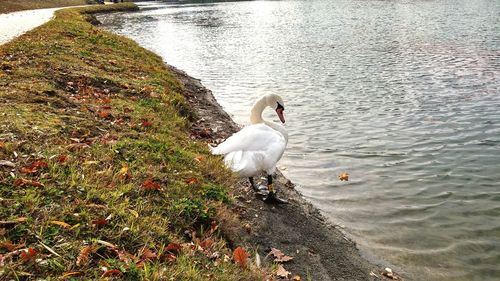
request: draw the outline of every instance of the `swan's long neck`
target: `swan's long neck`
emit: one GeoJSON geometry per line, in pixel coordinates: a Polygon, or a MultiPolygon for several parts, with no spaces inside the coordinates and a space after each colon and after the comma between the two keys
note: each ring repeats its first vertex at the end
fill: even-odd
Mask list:
{"type": "Polygon", "coordinates": [[[265,123],[263,122],[265,122],[263,118],[262,119],[262,114],[266,106],[267,106],[265,98],[262,98],[255,103],[251,111],[250,120],[251,124],[265,123]]]}

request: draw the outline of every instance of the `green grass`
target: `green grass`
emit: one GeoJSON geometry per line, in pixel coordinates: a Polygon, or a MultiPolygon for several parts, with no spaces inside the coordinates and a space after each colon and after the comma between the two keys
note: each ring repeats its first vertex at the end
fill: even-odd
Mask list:
{"type": "Polygon", "coordinates": [[[0,275],[10,279],[71,277],[100,278],[106,268],[128,280],[259,280],[263,273],[256,269],[241,268],[231,260],[232,252],[216,227],[231,202],[230,190],[237,180],[222,165],[220,159],[209,155],[205,144],[189,139],[189,124],[196,116],[181,94],[182,88],[174,76],[168,71],[161,58],[125,38],[105,32],[89,24],[90,13],[106,10],[135,9],[133,3],[57,11],[55,19],[7,44],[0,47],[0,160],[12,161],[16,167],[0,166],[0,230],[0,257],[6,265],[0,268],[0,275]],[[33,257],[15,251],[15,247],[35,250],[33,257]],[[174,246],[181,245],[180,249],[170,249],[174,246]]]}

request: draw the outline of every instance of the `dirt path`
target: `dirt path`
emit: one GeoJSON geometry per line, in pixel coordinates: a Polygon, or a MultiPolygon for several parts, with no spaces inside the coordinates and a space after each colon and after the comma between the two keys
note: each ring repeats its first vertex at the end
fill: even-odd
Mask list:
{"type": "MultiPolygon", "coordinates": [[[[225,229],[229,241],[234,245],[244,244],[251,245],[258,249],[261,257],[265,258],[273,247],[279,249],[284,253],[294,257],[292,261],[285,263],[284,267],[293,274],[299,274],[303,280],[380,280],[370,275],[371,271],[376,272],[378,276],[381,269],[369,263],[361,257],[355,243],[343,235],[339,230],[325,222],[324,217],[294,189],[294,185],[279,173],[276,179],[281,196],[290,200],[290,205],[269,205],[257,198],[244,179],[237,188],[237,201],[235,210],[243,221],[248,224],[247,231],[242,227],[235,229],[225,229]]],[[[216,101],[211,92],[202,85],[199,80],[190,77],[182,71],[172,68],[186,88],[185,95],[197,112],[200,118],[194,126],[194,130],[202,133],[202,137],[208,142],[219,142],[240,129],[216,101]]]]}
{"type": "Polygon", "coordinates": [[[3,44],[22,34],[43,24],[50,20],[53,16],[55,11],[61,8],[52,8],[48,9],[42,9],[23,11],[15,12],[4,14],[0,14],[0,44],[3,44]]]}

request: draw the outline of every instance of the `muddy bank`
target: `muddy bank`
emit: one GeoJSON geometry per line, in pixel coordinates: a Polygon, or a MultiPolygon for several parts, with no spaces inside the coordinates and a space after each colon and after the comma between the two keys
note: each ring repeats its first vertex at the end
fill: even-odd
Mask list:
{"type": "MultiPolygon", "coordinates": [[[[235,186],[237,200],[234,209],[246,227],[229,227],[224,230],[230,242],[235,245],[244,244],[257,248],[265,263],[271,258],[263,259],[268,255],[272,248],[277,248],[289,256],[293,256],[293,260],[284,264],[285,268],[293,274],[298,274],[305,280],[381,280],[381,268],[370,263],[361,257],[355,243],[343,235],[338,229],[326,222],[324,218],[317,209],[304,199],[291,182],[278,172],[276,180],[280,196],[289,200],[290,204],[284,205],[274,205],[266,204],[255,195],[245,180],[240,181],[239,186],[235,186]],[[373,276],[372,272],[380,277],[373,276]]],[[[238,126],[216,101],[211,92],[202,85],[200,81],[173,67],[170,67],[185,87],[184,94],[198,115],[198,119],[193,125],[193,130],[197,138],[202,139],[210,143],[218,143],[240,129],[238,126]]]]}

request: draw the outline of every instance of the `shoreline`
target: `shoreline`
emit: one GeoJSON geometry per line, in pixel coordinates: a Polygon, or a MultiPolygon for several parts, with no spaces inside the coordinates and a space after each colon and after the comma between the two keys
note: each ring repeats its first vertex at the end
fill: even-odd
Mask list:
{"type": "MultiPolygon", "coordinates": [[[[247,223],[252,226],[251,231],[246,232],[241,229],[224,229],[231,244],[249,244],[258,249],[260,256],[265,258],[272,248],[277,248],[294,257],[293,262],[285,264],[287,269],[301,276],[310,276],[312,280],[380,280],[377,276],[383,279],[381,267],[363,257],[355,242],[347,237],[321,214],[320,210],[305,199],[300,192],[295,189],[294,184],[277,169],[277,188],[280,194],[290,202],[286,205],[270,205],[263,202],[257,197],[243,178],[235,188],[237,212],[243,224],[247,223]]],[[[223,109],[217,101],[210,90],[203,86],[200,80],[190,76],[185,72],[165,63],[180,81],[185,89],[182,93],[196,113],[198,121],[193,124],[193,130],[208,132],[200,139],[207,142],[220,141],[237,132],[240,128],[223,109]]]]}
{"type": "MultiPolygon", "coordinates": [[[[304,280],[385,280],[377,266],[363,258],[355,244],[323,217],[318,209],[304,199],[291,182],[278,172],[277,189],[291,204],[279,206],[266,204],[256,197],[244,179],[236,182],[218,158],[207,154],[205,143],[220,142],[238,130],[238,126],[222,108],[201,81],[166,63],[158,56],[130,40],[90,26],[86,22],[95,22],[90,15],[102,11],[100,7],[58,13],[60,17],[73,18],[67,22],[57,18],[36,30],[21,36],[30,40],[16,39],[2,47],[2,55],[10,60],[3,63],[0,74],[8,78],[1,86],[0,96],[6,101],[4,111],[17,120],[8,137],[1,140],[0,153],[11,169],[2,168],[1,195],[11,201],[0,207],[15,226],[3,229],[3,235],[19,245],[26,246],[36,255],[54,247],[43,259],[68,263],[65,268],[52,269],[47,267],[28,268],[29,263],[17,264],[14,272],[30,269],[32,276],[74,274],[98,277],[103,269],[96,266],[98,259],[105,257],[114,261],[114,274],[154,276],[169,267],[179,276],[195,276],[207,270],[222,280],[232,280],[241,274],[248,277],[239,280],[259,280],[250,276],[263,273],[274,278],[276,265],[268,255],[273,247],[294,258],[282,266],[304,280]],[[225,260],[240,245],[252,251],[252,270],[225,260]],[[169,242],[186,242],[177,255],[188,264],[166,262],[159,258],[168,252],[169,242]],[[56,230],[60,227],[68,229],[47,237],[44,245],[29,235],[29,231],[42,226],[56,230]],[[47,36],[52,52],[49,56],[36,48],[27,48],[40,36],[47,36]],[[87,247],[99,249],[99,255],[86,255],[93,263],[73,262],[87,247]],[[220,234],[209,233],[208,239],[204,230],[205,217],[216,220],[220,234]],[[117,266],[128,266],[133,258],[137,264],[150,261],[151,269],[147,272],[117,266]],[[8,206],[19,200],[31,203],[29,210],[21,212],[8,206]],[[30,192],[45,200],[55,200],[65,207],[60,207],[24,197],[30,192]],[[30,170],[31,155],[35,155],[43,167],[30,170]],[[254,249],[262,259],[262,268],[253,267],[254,249]],[[158,166],[158,147],[175,157],[163,157],[158,166]],[[23,116],[9,112],[7,105],[22,108],[23,116]],[[90,45],[99,50],[99,57],[85,53],[90,45]],[[34,75],[40,79],[39,84],[25,88],[34,75]],[[219,252],[202,242],[219,244],[219,252]],[[57,69],[55,73],[42,72],[47,67],[57,69]],[[33,53],[17,56],[25,48],[33,53]],[[69,241],[64,248],[57,243],[64,240],[69,241]],[[224,205],[225,196],[231,196],[232,200],[224,205]],[[27,232],[17,233],[17,224],[27,232]],[[100,247],[94,239],[106,240],[100,247]],[[73,229],[78,229],[79,235],[73,236],[73,229]],[[54,225],[54,218],[64,220],[54,225]],[[118,191],[107,194],[110,187],[118,191]],[[37,210],[48,207],[41,215],[37,210]],[[83,190],[74,188],[81,185],[86,186],[83,190]],[[194,255],[193,251],[201,251],[202,255],[194,255]],[[68,25],[73,27],[72,32],[67,32],[68,25]],[[99,206],[98,210],[90,211],[93,206],[99,206]],[[141,229],[152,228],[147,234],[141,229]],[[30,129],[38,123],[36,132],[30,129]],[[26,140],[38,140],[29,145],[26,140]],[[44,131],[54,133],[40,135],[44,131]],[[23,156],[19,159],[16,150],[23,156]],[[149,250],[147,259],[144,250],[149,250]]],[[[11,262],[20,261],[15,252],[7,252],[11,262]]],[[[130,5],[115,9],[133,9],[130,5]]],[[[108,6],[107,11],[116,10],[108,6]]]]}

